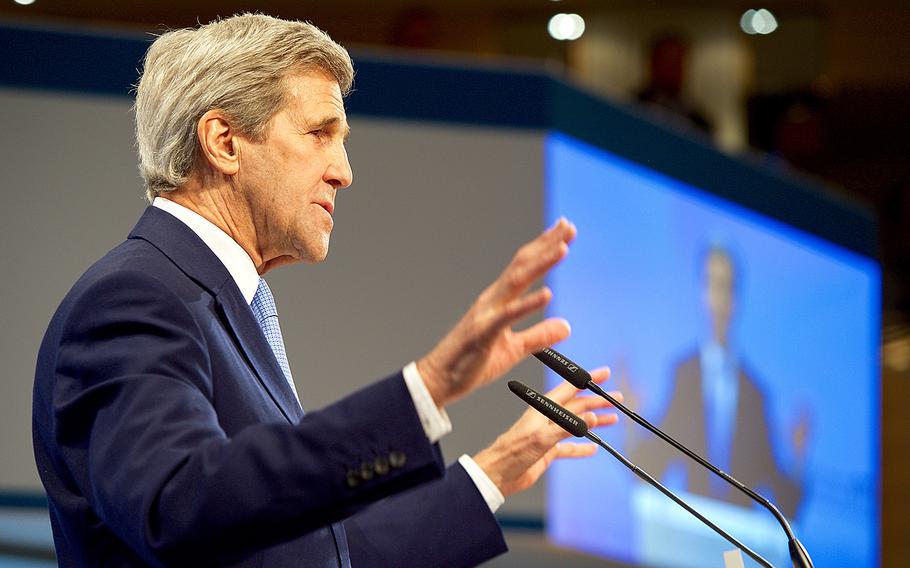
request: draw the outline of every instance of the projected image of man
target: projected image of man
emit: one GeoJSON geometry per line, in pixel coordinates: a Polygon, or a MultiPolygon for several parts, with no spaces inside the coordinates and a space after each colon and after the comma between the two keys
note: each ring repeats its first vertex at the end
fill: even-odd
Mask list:
{"type": "MultiPolygon", "coordinates": [[[[802,498],[801,481],[796,474],[783,472],[775,458],[767,411],[766,396],[745,360],[745,354],[733,344],[732,331],[737,303],[737,266],[730,251],[716,245],[709,248],[702,262],[703,304],[708,321],[709,337],[696,348],[688,352],[674,368],[674,381],[669,405],[660,427],[682,438],[698,453],[735,477],[769,495],[790,518],[796,513],[802,498]]],[[[664,475],[670,467],[681,466],[685,473],[685,485],[688,491],[744,506],[752,504],[747,497],[691,460],[687,460],[659,440],[649,439],[636,447],[636,460],[656,475],[664,475]]],[[[798,463],[804,462],[806,424],[804,420],[790,433],[798,463]]]]}

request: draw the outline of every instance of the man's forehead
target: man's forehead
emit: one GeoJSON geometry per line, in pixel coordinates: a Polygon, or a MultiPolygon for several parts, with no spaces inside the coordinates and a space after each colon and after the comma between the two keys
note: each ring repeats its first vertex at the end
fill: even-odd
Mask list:
{"type": "Polygon", "coordinates": [[[286,81],[286,109],[299,121],[309,126],[339,126],[348,129],[344,103],[338,83],[329,74],[318,72],[296,73],[288,77],[286,81]]]}
{"type": "Polygon", "coordinates": [[[336,104],[343,109],[343,98],[339,84],[332,75],[324,71],[316,69],[307,71],[296,71],[287,75],[284,82],[286,91],[289,97],[304,100],[311,100],[315,102],[330,102],[336,104]]]}

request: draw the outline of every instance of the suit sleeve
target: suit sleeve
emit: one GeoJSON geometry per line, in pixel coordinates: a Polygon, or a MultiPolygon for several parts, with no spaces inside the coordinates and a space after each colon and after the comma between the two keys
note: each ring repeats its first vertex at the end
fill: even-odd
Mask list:
{"type": "MultiPolygon", "coordinates": [[[[691,446],[700,434],[692,431],[700,427],[698,414],[689,402],[692,398],[687,395],[687,389],[690,391],[696,388],[689,379],[693,373],[690,363],[684,363],[675,369],[673,387],[667,409],[659,423],[661,429],[678,436],[682,433],[687,435],[684,441],[691,446]]],[[[679,454],[668,444],[653,435],[647,435],[639,444],[633,444],[629,453],[632,460],[659,480],[664,474],[673,460],[681,459],[679,454]]],[[[639,435],[629,435],[635,441],[642,439],[639,427],[627,420],[627,428],[632,429],[639,435]]]]}
{"type": "Polygon", "coordinates": [[[801,501],[802,493],[799,481],[790,477],[780,468],[772,448],[772,434],[765,397],[756,385],[755,381],[746,374],[747,379],[741,383],[743,387],[742,396],[749,413],[743,424],[738,426],[743,433],[741,441],[737,440],[747,451],[748,456],[742,455],[742,469],[749,473],[749,483],[763,491],[769,489],[772,493],[771,498],[785,516],[793,518],[797,511],[801,501]]]}
{"type": "Polygon", "coordinates": [[[406,566],[414,568],[444,566],[448,568],[474,567],[508,550],[500,526],[468,474],[460,464],[456,463],[448,467],[443,478],[379,502],[344,521],[353,566],[406,566]]]}
{"type": "Polygon", "coordinates": [[[254,425],[229,438],[221,428],[214,408],[210,359],[200,323],[176,295],[152,277],[142,272],[122,272],[102,278],[84,288],[68,305],[57,344],[52,399],[53,435],[65,468],[98,517],[150,564],[212,565],[228,561],[249,550],[274,544],[346,517],[370,503],[441,475],[444,469],[438,449],[428,442],[400,373],[352,395],[322,411],[309,413],[299,424],[277,423],[254,425]],[[351,465],[396,453],[387,474],[349,484],[351,465]]]}

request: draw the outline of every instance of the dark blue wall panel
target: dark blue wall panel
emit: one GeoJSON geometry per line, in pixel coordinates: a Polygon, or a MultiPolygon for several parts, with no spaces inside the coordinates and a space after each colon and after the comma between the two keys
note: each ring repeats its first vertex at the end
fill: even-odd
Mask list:
{"type": "MultiPolygon", "coordinates": [[[[355,89],[347,101],[350,114],[420,121],[429,121],[549,130],[558,130],[710,192],[817,235],[862,254],[876,256],[875,222],[869,212],[851,203],[831,197],[821,187],[768,168],[724,155],[706,142],[672,130],[637,115],[634,111],[606,102],[542,72],[517,71],[487,67],[444,65],[355,55],[356,76],[355,89]]],[[[68,30],[49,30],[0,24],[0,86],[33,88],[124,96],[131,96],[144,53],[153,38],[149,36],[108,36],[68,30]]]]}

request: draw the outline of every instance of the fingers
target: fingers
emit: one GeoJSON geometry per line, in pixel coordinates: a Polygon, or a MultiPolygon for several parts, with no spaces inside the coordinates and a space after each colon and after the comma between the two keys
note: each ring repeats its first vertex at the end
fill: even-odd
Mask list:
{"type": "Polygon", "coordinates": [[[583,395],[585,396],[578,396],[566,402],[563,406],[567,409],[576,414],[580,415],[585,412],[611,407],[612,407],[612,404],[606,400],[598,396],[583,395]]]}
{"type": "Polygon", "coordinates": [[[588,411],[579,415],[585,421],[589,428],[593,428],[612,425],[618,422],[618,417],[615,413],[602,414],[598,414],[588,411]]]}
{"type": "Polygon", "coordinates": [[[616,425],[619,419],[618,415],[610,413],[612,414],[603,414],[595,415],[596,419],[593,424],[589,424],[589,428],[593,428],[616,425]]]}
{"type": "Polygon", "coordinates": [[[581,392],[581,391],[566,381],[562,381],[554,388],[546,393],[546,396],[555,402],[561,405],[566,406],[570,400],[581,392]]]}
{"type": "MultiPolygon", "coordinates": [[[[593,381],[599,384],[604,382],[609,379],[611,375],[611,371],[609,367],[601,367],[596,369],[590,373],[593,381]]],[[[625,397],[621,391],[610,391],[607,393],[620,403],[625,403],[625,397]]]]}
{"type": "Polygon", "coordinates": [[[611,374],[611,369],[606,366],[597,368],[589,373],[594,382],[599,384],[604,382],[610,378],[611,374]]]}
{"type": "MultiPolygon", "coordinates": [[[[561,441],[572,436],[571,434],[558,425],[544,418],[547,425],[544,429],[537,432],[537,441],[538,447],[542,449],[549,448],[561,441]]],[[[591,411],[587,411],[579,414],[579,416],[587,425],[590,429],[602,427],[611,426],[617,423],[619,419],[617,415],[612,413],[602,414],[597,414],[591,411]]]]}
{"type": "Polygon", "coordinates": [[[515,338],[519,343],[526,354],[531,354],[551,345],[562,341],[568,338],[571,332],[570,324],[565,319],[559,318],[549,318],[526,329],[515,333],[515,338]]]}
{"type": "Polygon", "coordinates": [[[512,330],[512,325],[546,306],[553,296],[547,286],[526,294],[528,288],[567,253],[569,242],[575,237],[576,227],[564,219],[560,219],[552,227],[520,249],[498,279],[481,293],[468,312],[431,352],[416,363],[434,402],[441,407],[466,395],[479,385],[485,384],[501,376],[529,354],[567,338],[570,333],[569,323],[563,319],[549,318],[519,332],[512,330]]]}
{"type": "Polygon", "coordinates": [[[563,442],[556,445],[557,450],[555,459],[572,458],[589,457],[595,453],[597,448],[596,444],[588,443],[563,442]]]}
{"type": "MultiPolygon", "coordinates": [[[[620,403],[624,403],[625,399],[623,393],[620,391],[607,391],[607,394],[620,403]]],[[[604,406],[614,406],[610,402],[603,398],[597,396],[596,398],[605,402],[607,404],[604,406]]]]}
{"type": "Polygon", "coordinates": [[[501,301],[508,301],[520,294],[538,279],[567,254],[568,250],[568,243],[573,240],[577,232],[575,226],[564,218],[560,218],[552,227],[519,249],[509,264],[497,280],[494,287],[496,298],[501,301]]]}
{"type": "MultiPolygon", "coordinates": [[[[546,393],[547,397],[576,414],[581,414],[588,411],[612,407],[612,403],[601,397],[590,395],[578,396],[583,392],[564,380],[556,387],[546,393]]],[[[606,381],[610,375],[610,368],[602,367],[591,372],[592,380],[598,383],[606,381]]],[[[610,391],[609,394],[620,403],[624,402],[623,394],[618,391],[610,391]]],[[[608,422],[588,425],[592,427],[596,426],[611,425],[617,421],[609,418],[608,422]]],[[[613,415],[601,415],[605,416],[615,416],[613,415]]]]}
{"type": "Polygon", "coordinates": [[[493,325],[497,328],[502,328],[518,322],[527,316],[545,307],[552,298],[552,293],[550,289],[544,286],[536,291],[523,295],[507,304],[493,325]]]}

